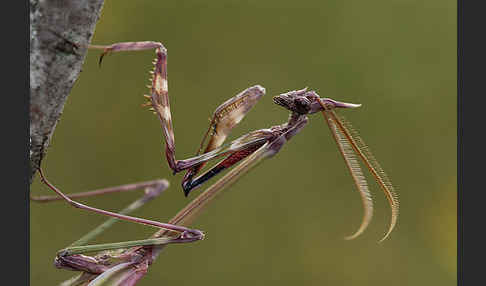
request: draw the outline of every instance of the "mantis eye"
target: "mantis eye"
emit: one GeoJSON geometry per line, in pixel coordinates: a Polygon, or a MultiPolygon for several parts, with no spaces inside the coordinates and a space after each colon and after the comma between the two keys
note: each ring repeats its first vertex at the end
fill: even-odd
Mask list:
{"type": "Polygon", "coordinates": [[[294,102],[295,102],[295,112],[302,114],[307,114],[311,108],[311,103],[307,98],[303,97],[298,97],[300,98],[296,98],[294,102]]]}

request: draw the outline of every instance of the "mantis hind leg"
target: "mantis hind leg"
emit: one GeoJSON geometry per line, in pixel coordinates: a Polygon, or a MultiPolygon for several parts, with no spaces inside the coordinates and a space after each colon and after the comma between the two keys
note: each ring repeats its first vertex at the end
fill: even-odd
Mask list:
{"type": "Polygon", "coordinates": [[[194,238],[198,240],[203,239],[204,235],[201,231],[180,226],[171,224],[163,223],[155,221],[134,217],[125,215],[96,208],[85,205],[75,201],[70,198],[63,193],[57,188],[47,180],[42,170],[39,167],[39,174],[43,183],[65,200],[66,202],[75,207],[119,219],[152,226],[172,231],[178,232],[181,234],[177,238],[183,241],[194,238]]]}

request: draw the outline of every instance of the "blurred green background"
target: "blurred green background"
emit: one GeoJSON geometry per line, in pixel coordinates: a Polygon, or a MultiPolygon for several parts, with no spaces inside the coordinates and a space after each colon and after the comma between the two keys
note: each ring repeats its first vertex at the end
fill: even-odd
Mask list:
{"type": "MultiPolygon", "coordinates": [[[[206,232],[206,239],[196,244],[168,246],[138,285],[220,285],[324,285],[456,285],[456,1],[433,0],[323,1],[148,1],[106,1],[92,43],[103,44],[124,41],[151,40],[162,41],[169,51],[169,86],[178,159],[186,158],[194,154],[207,127],[209,117],[219,104],[250,86],[261,83],[268,92],[231,135],[232,139],[251,130],[269,127],[286,121],[289,113],[272,103],[271,97],[280,93],[309,86],[323,97],[363,104],[359,109],[339,112],[354,124],[398,189],[401,206],[398,226],[387,241],[377,244],[389,225],[390,209],[381,191],[368,175],[375,202],[374,218],[366,233],[351,242],[342,238],[358,229],[362,214],[360,197],[321,115],[312,116],[307,127],[287,144],[276,157],[266,161],[239,181],[197,219],[193,226],[206,232]]],[[[66,193],[159,178],[168,178],[172,185],[163,195],[133,215],[166,222],[188,202],[179,186],[184,173],[173,176],[165,160],[161,129],[157,118],[141,106],[154,51],[109,55],[100,70],[97,66],[99,51],[89,51],[83,70],[72,91],[43,164],[49,179],[66,193]]],[[[30,232],[30,269],[32,285],[54,285],[73,276],[74,272],[56,269],[52,264],[56,251],[66,246],[103,221],[104,217],[77,210],[63,203],[41,204],[31,203],[30,232]]],[[[152,228],[121,222],[95,241],[101,243],[145,238],[154,232],[152,228]]],[[[82,200],[91,205],[110,210],[119,210],[142,194],[135,192],[82,200]]],[[[30,191],[37,195],[52,193],[36,179],[30,191]]]]}

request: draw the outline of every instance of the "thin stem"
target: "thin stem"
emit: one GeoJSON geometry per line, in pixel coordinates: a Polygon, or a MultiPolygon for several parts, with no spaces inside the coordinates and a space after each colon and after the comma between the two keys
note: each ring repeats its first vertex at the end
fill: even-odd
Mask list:
{"type": "Polygon", "coordinates": [[[90,252],[105,250],[120,249],[132,247],[136,246],[140,246],[159,245],[166,244],[177,241],[174,237],[164,237],[148,239],[131,241],[111,243],[91,245],[70,246],[62,250],[58,251],[58,256],[65,256],[90,252]]]}

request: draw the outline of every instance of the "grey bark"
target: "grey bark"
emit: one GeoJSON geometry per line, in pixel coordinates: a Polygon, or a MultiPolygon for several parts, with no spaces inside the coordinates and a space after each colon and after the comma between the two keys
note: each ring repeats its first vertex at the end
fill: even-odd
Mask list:
{"type": "Polygon", "coordinates": [[[87,45],[91,40],[95,27],[100,15],[104,0],[30,0],[30,165],[29,184],[33,183],[32,179],[40,164],[47,150],[50,140],[69,94],[79,74],[86,55],[87,45]]]}

